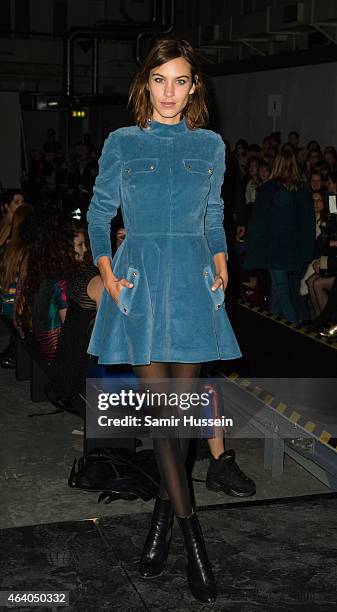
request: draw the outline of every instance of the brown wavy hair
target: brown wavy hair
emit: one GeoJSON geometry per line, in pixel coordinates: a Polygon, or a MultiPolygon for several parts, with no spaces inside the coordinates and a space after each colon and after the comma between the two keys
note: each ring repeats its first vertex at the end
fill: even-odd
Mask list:
{"type": "Polygon", "coordinates": [[[192,81],[195,85],[195,92],[191,94],[182,114],[186,118],[186,123],[190,129],[194,129],[205,126],[209,120],[209,115],[206,102],[207,93],[201,68],[201,62],[196,52],[187,40],[168,36],[158,38],[148,53],[145,59],[132,81],[130,86],[129,93],[128,106],[132,109],[136,125],[142,128],[147,126],[148,119],[152,117],[153,108],[150,100],[150,96],[148,88],[148,83],[151,70],[171,60],[182,57],[190,64],[192,81]]]}
{"type": "Polygon", "coordinates": [[[282,150],[275,158],[269,179],[283,184],[288,191],[296,191],[304,185],[303,179],[299,170],[296,158],[293,152],[288,150],[282,150]]]}
{"type": "Polygon", "coordinates": [[[29,329],[29,323],[31,316],[31,311],[34,295],[39,291],[40,285],[44,279],[51,278],[57,281],[66,281],[69,289],[82,264],[76,261],[74,254],[74,246],[73,241],[76,234],[83,233],[87,239],[86,230],[80,222],[63,214],[45,209],[34,211],[25,227],[26,238],[29,242],[29,247],[26,259],[25,272],[20,278],[21,289],[19,299],[17,303],[17,311],[21,313],[20,320],[23,329],[29,329]]]}
{"type": "Polygon", "coordinates": [[[15,282],[19,273],[21,265],[27,253],[29,245],[24,235],[23,228],[24,224],[33,211],[33,206],[26,204],[22,204],[15,212],[13,216],[11,237],[2,259],[0,267],[0,285],[2,288],[7,290],[11,284],[15,282]]]}

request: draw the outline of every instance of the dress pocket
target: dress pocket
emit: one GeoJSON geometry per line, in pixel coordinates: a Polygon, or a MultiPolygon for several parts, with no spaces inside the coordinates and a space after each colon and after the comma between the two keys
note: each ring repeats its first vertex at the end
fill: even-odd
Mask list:
{"type": "Polygon", "coordinates": [[[191,159],[183,159],[183,163],[186,171],[193,174],[201,174],[205,177],[210,177],[213,173],[214,169],[212,164],[206,160],[200,159],[195,159],[189,158],[191,159]]]}
{"type": "Polygon", "coordinates": [[[136,291],[139,282],[140,272],[135,268],[130,266],[127,270],[125,277],[128,281],[133,283],[133,287],[131,288],[123,286],[119,295],[117,305],[121,312],[125,315],[129,315],[132,308],[132,304],[134,300],[136,291]]]}
{"type": "Polygon", "coordinates": [[[159,158],[135,158],[124,163],[123,173],[126,178],[140,173],[144,173],[151,174],[156,173],[158,166],[159,158]]]}
{"type": "Polygon", "coordinates": [[[206,286],[210,295],[215,308],[217,310],[221,308],[224,302],[225,298],[225,293],[221,287],[214,291],[213,292],[211,288],[215,280],[215,278],[210,265],[206,265],[203,270],[203,274],[206,286]]]}

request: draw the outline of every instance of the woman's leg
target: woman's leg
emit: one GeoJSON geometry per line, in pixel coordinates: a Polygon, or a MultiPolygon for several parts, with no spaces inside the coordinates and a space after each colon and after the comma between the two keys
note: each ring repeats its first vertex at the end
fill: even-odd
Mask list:
{"type": "Polygon", "coordinates": [[[279,270],[271,269],[270,273],[272,281],[272,289],[271,310],[274,314],[278,314],[278,312],[272,310],[274,303],[278,304],[279,314],[289,321],[293,323],[298,323],[298,317],[296,313],[295,308],[291,300],[289,288],[288,272],[285,270],[279,270]]]}
{"type": "Polygon", "coordinates": [[[319,312],[322,312],[326,306],[328,301],[328,293],[332,286],[334,281],[335,277],[327,277],[327,278],[319,276],[313,283],[313,287],[319,309],[319,312]]]}
{"type": "MultiPolygon", "coordinates": [[[[164,501],[157,498],[149,532],[145,544],[139,567],[141,573],[145,578],[157,575],[164,569],[170,544],[171,523],[170,508],[173,508],[183,534],[187,561],[186,569],[189,586],[193,595],[198,601],[213,602],[216,598],[216,583],[207,554],[204,541],[197,516],[193,511],[188,484],[185,462],[189,445],[189,439],[170,438],[154,438],[154,445],[156,459],[162,482],[170,500],[164,501]]],[[[200,364],[183,364],[173,363],[169,371],[170,376],[173,380],[173,390],[186,392],[187,388],[194,387],[191,379],[198,378],[200,370],[200,364]],[[177,379],[190,379],[191,383],[183,381],[177,379]]],[[[167,378],[167,364],[152,363],[148,366],[135,366],[135,372],[143,378],[167,378]]]]}
{"type": "MultiPolygon", "coordinates": [[[[161,481],[158,496],[164,500],[170,499],[172,507],[177,516],[189,516],[192,512],[192,506],[185,464],[190,442],[190,438],[169,437],[171,438],[154,438],[153,443],[155,454],[161,481]]],[[[139,379],[143,381],[146,387],[150,386],[145,384],[147,379],[190,379],[198,378],[201,368],[201,364],[152,362],[148,365],[133,366],[135,373],[139,379]]],[[[176,380],[173,387],[169,389],[172,391],[186,391],[187,384],[184,380],[181,385],[176,380]]],[[[160,407],[160,416],[170,416],[170,407],[160,407]]]]}
{"type": "Polygon", "coordinates": [[[314,274],[308,278],[306,282],[307,282],[310,300],[314,309],[316,316],[320,315],[320,310],[319,306],[314,289],[314,284],[315,280],[319,278],[319,275],[315,274],[314,274]]]}
{"type": "MultiPolygon", "coordinates": [[[[189,446],[190,438],[185,438],[172,437],[170,438],[154,438],[154,448],[158,467],[161,477],[161,481],[170,500],[176,516],[181,517],[185,517],[192,514],[192,505],[185,464],[189,446]]],[[[171,363],[170,373],[170,377],[174,379],[193,379],[199,376],[201,364],[171,363]]],[[[181,385],[175,380],[174,387],[175,392],[186,391],[186,385],[185,380],[181,385]]]]}
{"type": "MultiPolygon", "coordinates": [[[[171,503],[165,487],[163,478],[161,473],[161,482],[151,518],[151,524],[145,540],[141,557],[139,563],[139,572],[145,578],[151,578],[160,575],[164,569],[169,551],[172,534],[173,513],[171,503]]],[[[161,363],[153,362],[148,365],[134,366],[134,371],[141,383],[145,393],[147,389],[157,391],[156,385],[152,386],[151,378],[155,382],[160,379],[166,379],[170,377],[170,371],[167,363],[161,363]]],[[[158,405],[156,412],[160,414],[161,409],[158,405]]],[[[159,472],[161,472],[161,468],[157,461],[159,472]]],[[[153,406],[151,404],[151,416],[153,406]]]]}

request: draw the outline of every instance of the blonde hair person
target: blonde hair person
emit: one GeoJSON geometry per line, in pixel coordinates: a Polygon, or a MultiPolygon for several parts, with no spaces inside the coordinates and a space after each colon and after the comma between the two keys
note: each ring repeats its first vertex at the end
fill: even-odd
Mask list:
{"type": "Polygon", "coordinates": [[[304,184],[293,152],[286,147],[275,159],[269,180],[262,185],[258,193],[247,234],[247,252],[244,264],[245,269],[268,269],[271,277],[271,294],[269,304],[269,309],[273,314],[278,315],[293,323],[297,323],[302,319],[307,318],[300,296],[300,283],[308,264],[313,258],[316,235],[316,226],[313,202],[309,188],[304,184]]]}

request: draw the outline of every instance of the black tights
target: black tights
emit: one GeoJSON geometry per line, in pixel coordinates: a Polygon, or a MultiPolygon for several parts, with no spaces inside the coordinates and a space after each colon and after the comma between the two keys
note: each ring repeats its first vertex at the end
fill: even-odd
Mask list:
{"type": "MultiPolygon", "coordinates": [[[[163,499],[170,499],[172,507],[176,515],[180,517],[190,516],[192,513],[192,505],[185,464],[189,448],[190,438],[176,438],[154,438],[153,443],[156,460],[161,479],[159,491],[158,495],[163,499]]],[[[148,365],[133,366],[136,376],[142,380],[149,379],[156,379],[160,378],[165,379],[172,378],[176,379],[181,378],[185,379],[198,378],[202,364],[194,363],[178,363],[152,362],[148,365]]]]}

